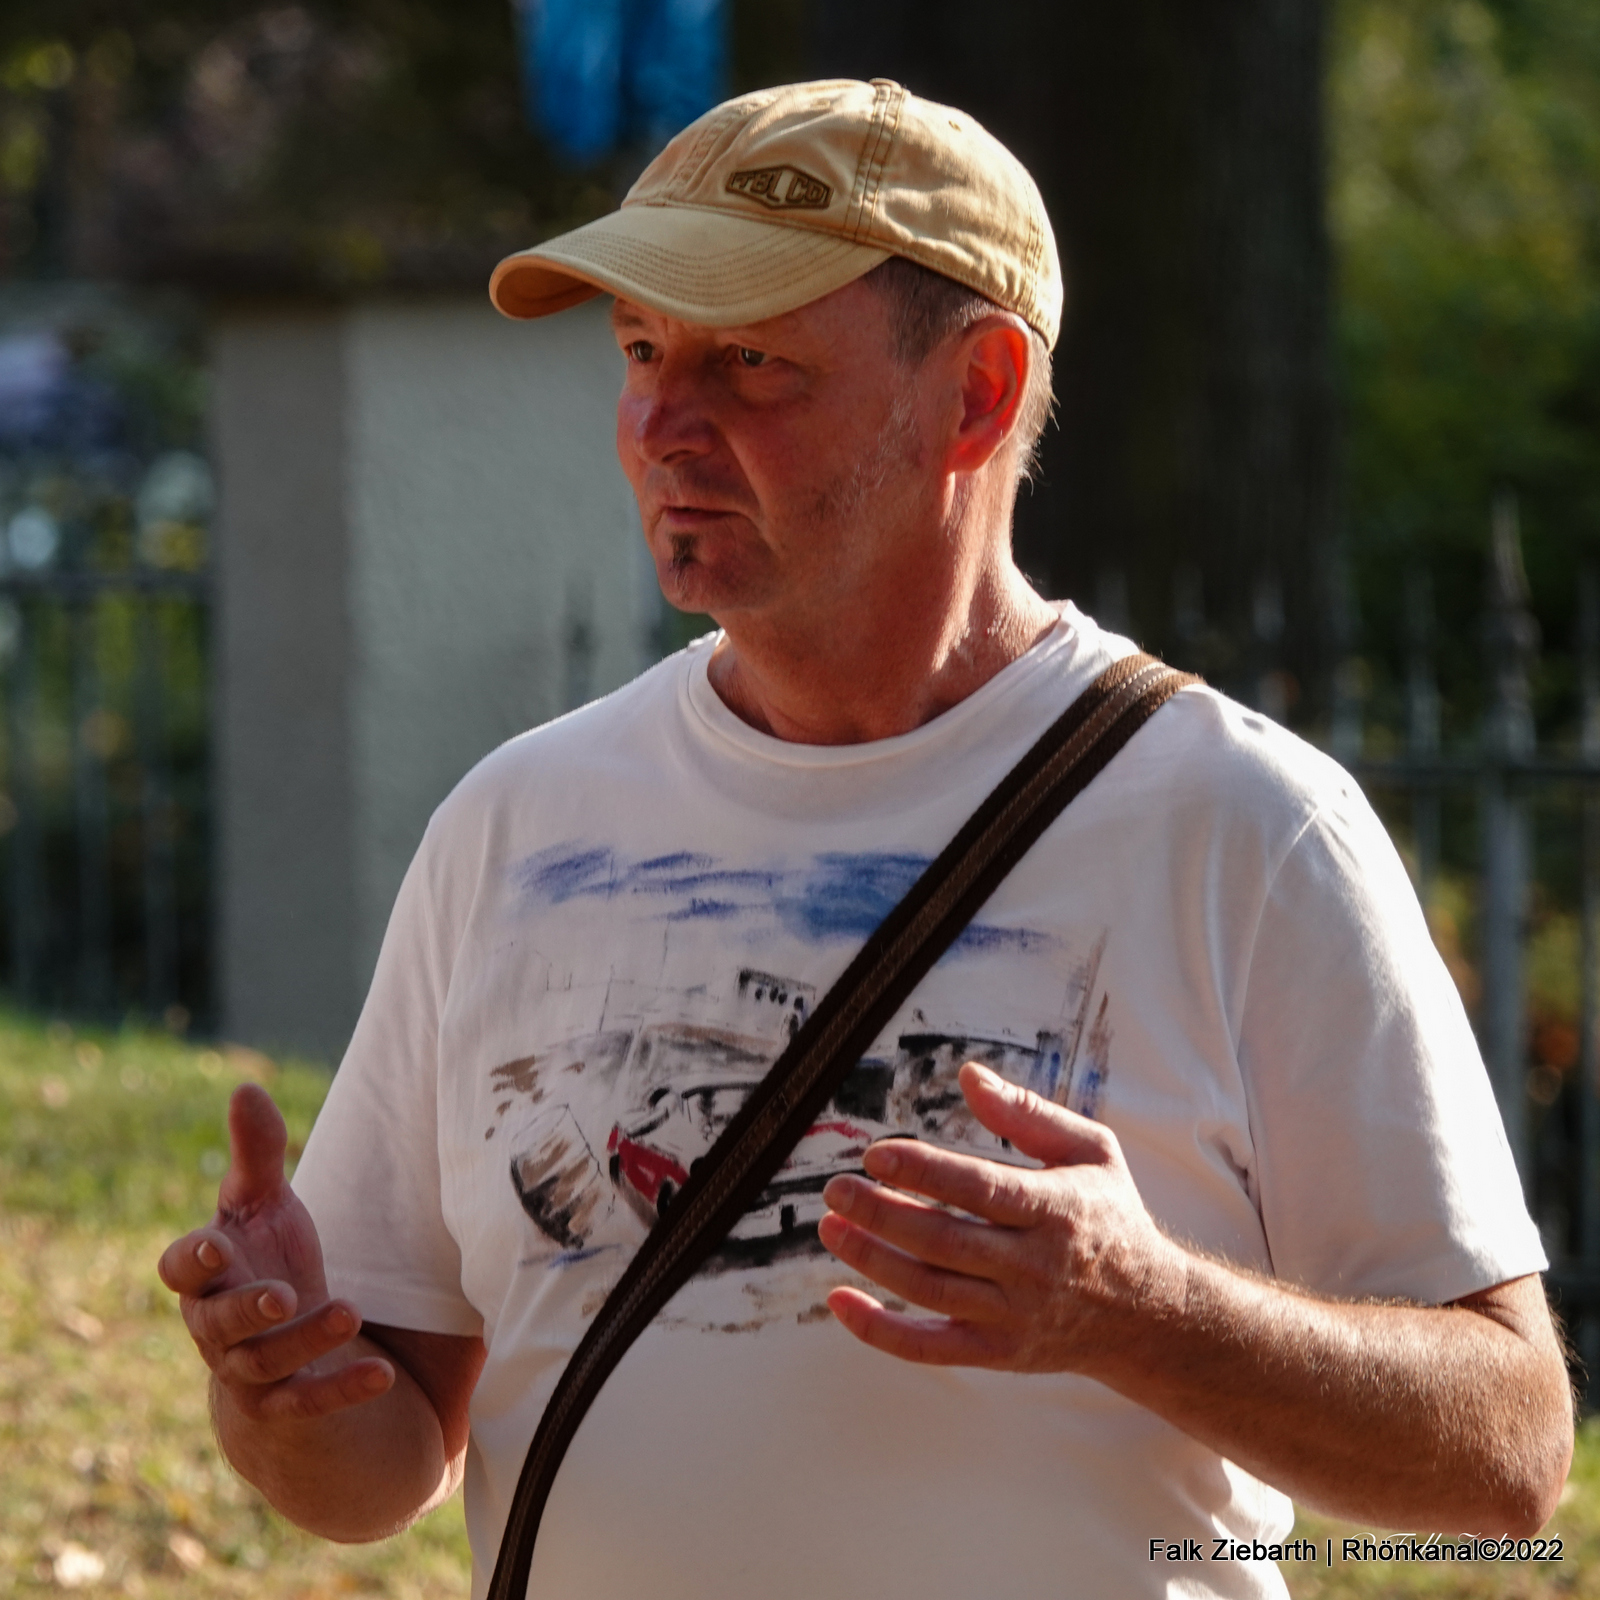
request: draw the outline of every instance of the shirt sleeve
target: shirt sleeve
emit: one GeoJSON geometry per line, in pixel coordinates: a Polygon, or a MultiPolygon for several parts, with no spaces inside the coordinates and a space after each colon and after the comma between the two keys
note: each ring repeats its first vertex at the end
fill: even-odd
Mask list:
{"type": "Polygon", "coordinates": [[[367,1321],[428,1332],[475,1336],[482,1331],[481,1319],[462,1291],[460,1250],[443,1217],[438,1139],[438,1027],[450,973],[451,950],[441,928],[436,888],[439,872],[431,829],[404,880],[389,922],[367,1001],[292,1182],[319,1230],[331,1291],[352,1301],[367,1321]]]}
{"type": "Polygon", "coordinates": [[[1544,1268],[1548,1264],[1532,1223],[1481,1056],[1458,993],[1435,947],[1403,865],[1380,822],[1352,783],[1321,805],[1289,850],[1267,893],[1252,954],[1239,1044],[1256,1154],[1259,1203],[1276,1274],[1338,1297],[1403,1297],[1438,1304],[1544,1268]]]}

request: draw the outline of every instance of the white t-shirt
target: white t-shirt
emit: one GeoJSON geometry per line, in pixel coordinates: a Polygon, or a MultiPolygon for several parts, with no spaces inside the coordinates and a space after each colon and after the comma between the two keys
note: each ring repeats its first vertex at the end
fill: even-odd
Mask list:
{"type": "MultiPolygon", "coordinates": [[[[1093,1380],[911,1367],[858,1345],[825,1311],[824,1293],[848,1276],[815,1240],[821,1185],[889,1129],[1005,1155],[963,1110],[953,1073],[973,1056],[1108,1124],[1155,1219],[1195,1247],[1332,1295],[1446,1301],[1544,1266],[1470,1028],[1389,839],[1347,774],[1286,731],[1206,689],[1170,701],[1050,829],[921,986],[712,1265],[681,1292],[615,1372],[571,1449],[546,1511],[529,1593],[543,1600],[995,1596],[1282,1595],[1273,1564],[1151,1561],[1151,1540],[1282,1539],[1292,1518],[1284,1496],[1093,1380]]],[[[945,715],[907,735],[855,747],[806,747],[763,736],[733,717],[709,685],[704,640],[604,700],[512,741],[481,762],[439,809],[401,890],[365,1010],[294,1181],[321,1229],[332,1283],[374,1322],[485,1337],[489,1356],[474,1397],[466,1492],[476,1595],[482,1595],[524,1453],[556,1376],[655,1213],[866,936],[1018,756],[1112,658],[1131,649],[1069,606],[1047,639],[945,715]]]]}

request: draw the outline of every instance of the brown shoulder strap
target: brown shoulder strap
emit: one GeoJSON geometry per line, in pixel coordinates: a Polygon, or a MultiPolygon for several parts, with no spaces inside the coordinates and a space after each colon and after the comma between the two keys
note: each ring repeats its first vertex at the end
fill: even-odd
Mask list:
{"type": "Polygon", "coordinates": [[[858,1061],[922,979],[1030,847],[1155,711],[1180,688],[1202,681],[1143,654],[1116,662],[1096,679],[1004,778],[863,946],[690,1176],[605,1301],[564,1369],[539,1424],[519,1479],[487,1600],[524,1600],[542,1511],[567,1447],[593,1400],[630,1345],[719,1245],[760,1195],[858,1061]]]}

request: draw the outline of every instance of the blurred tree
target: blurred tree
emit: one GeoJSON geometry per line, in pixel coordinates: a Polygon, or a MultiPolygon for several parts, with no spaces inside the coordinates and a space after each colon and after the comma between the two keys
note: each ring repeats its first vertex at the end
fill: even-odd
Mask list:
{"type": "MultiPolygon", "coordinates": [[[[1413,565],[1429,567],[1448,626],[1439,633],[1447,682],[1470,687],[1477,675],[1479,608],[1491,496],[1504,485],[1519,491],[1528,569],[1547,644],[1561,652],[1571,639],[1578,563],[1600,555],[1600,9],[1590,0],[1342,0],[1334,40],[1330,104],[1333,119],[1331,213],[1339,260],[1340,348],[1347,419],[1348,510],[1352,555],[1370,640],[1398,678],[1404,575],[1413,565]]],[[[1570,660],[1557,657],[1545,674],[1545,721],[1564,721],[1572,712],[1570,660]]],[[[1477,715],[1473,694],[1457,691],[1453,704],[1461,732],[1477,715]]]]}
{"type": "Polygon", "coordinates": [[[1019,509],[1022,560],[1052,588],[1127,618],[1144,639],[1255,696],[1262,658],[1287,645],[1301,681],[1317,664],[1317,566],[1331,535],[1334,494],[1321,106],[1323,8],[1318,0],[1240,0],[1228,6],[1181,0],[1134,0],[1115,8],[1079,0],[996,0],[978,21],[959,0],[820,0],[816,55],[822,70],[899,77],[919,92],[965,106],[1019,154],[1040,181],[1060,238],[1068,280],[1068,317],[1056,364],[1060,432],[1046,444],[1044,483],[1019,509]]]}
{"type": "MultiPolygon", "coordinates": [[[[560,160],[529,126],[520,84],[511,0],[10,0],[0,11],[0,277],[91,277],[185,281],[209,288],[342,291],[386,285],[478,285],[499,255],[610,209],[649,152],[634,148],[585,167],[560,160]]],[[[732,73],[737,87],[797,75],[802,0],[731,0],[732,73]]]]}
{"type": "Polygon", "coordinates": [[[478,280],[498,253],[615,203],[605,174],[567,169],[553,161],[522,117],[508,0],[310,0],[305,4],[252,4],[247,0],[12,0],[0,13],[0,275],[179,279],[233,287],[350,287],[478,280]]]}

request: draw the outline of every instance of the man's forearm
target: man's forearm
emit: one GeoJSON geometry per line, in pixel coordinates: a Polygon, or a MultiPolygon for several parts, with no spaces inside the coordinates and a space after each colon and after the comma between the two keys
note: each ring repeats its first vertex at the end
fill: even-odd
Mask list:
{"type": "Polygon", "coordinates": [[[1549,1519],[1571,1458],[1571,1399],[1564,1366],[1537,1278],[1526,1278],[1448,1308],[1322,1301],[1183,1252],[1182,1281],[1157,1291],[1167,1303],[1106,1352],[1093,1375],[1302,1502],[1325,1513],[1388,1526],[1527,1535],[1549,1519]]]}
{"type": "Polygon", "coordinates": [[[1079,1373],[1101,1381],[1262,1478],[1321,1510],[1398,1527],[1526,1535],[1552,1514],[1570,1462],[1574,1422],[1565,1365],[1537,1276],[1506,1282],[1446,1307],[1340,1302],[1314,1298],[1191,1253],[1159,1229],[1143,1204],[1113,1132],[968,1062],[961,1070],[962,1093],[982,1125],[1042,1165],[1035,1170],[987,1161],[918,1141],[885,1140],[867,1149],[863,1177],[836,1175],[827,1185],[819,1237],[841,1261],[904,1302],[939,1314],[931,1319],[894,1309],[854,1285],[839,1286],[827,1298],[833,1312],[861,1341],[910,1362],[1079,1373]]]}
{"type": "Polygon", "coordinates": [[[212,1377],[212,1412],[218,1440],[229,1461],[281,1514],[308,1531],[338,1542],[360,1542],[385,1537],[401,1529],[452,1493],[460,1477],[461,1457],[449,1455],[439,1417],[426,1394],[387,1348],[359,1335],[345,1348],[317,1365],[325,1371],[363,1357],[380,1357],[393,1365],[395,1378],[389,1391],[368,1402],[310,1419],[261,1421],[241,1414],[225,1386],[212,1377]]]}

